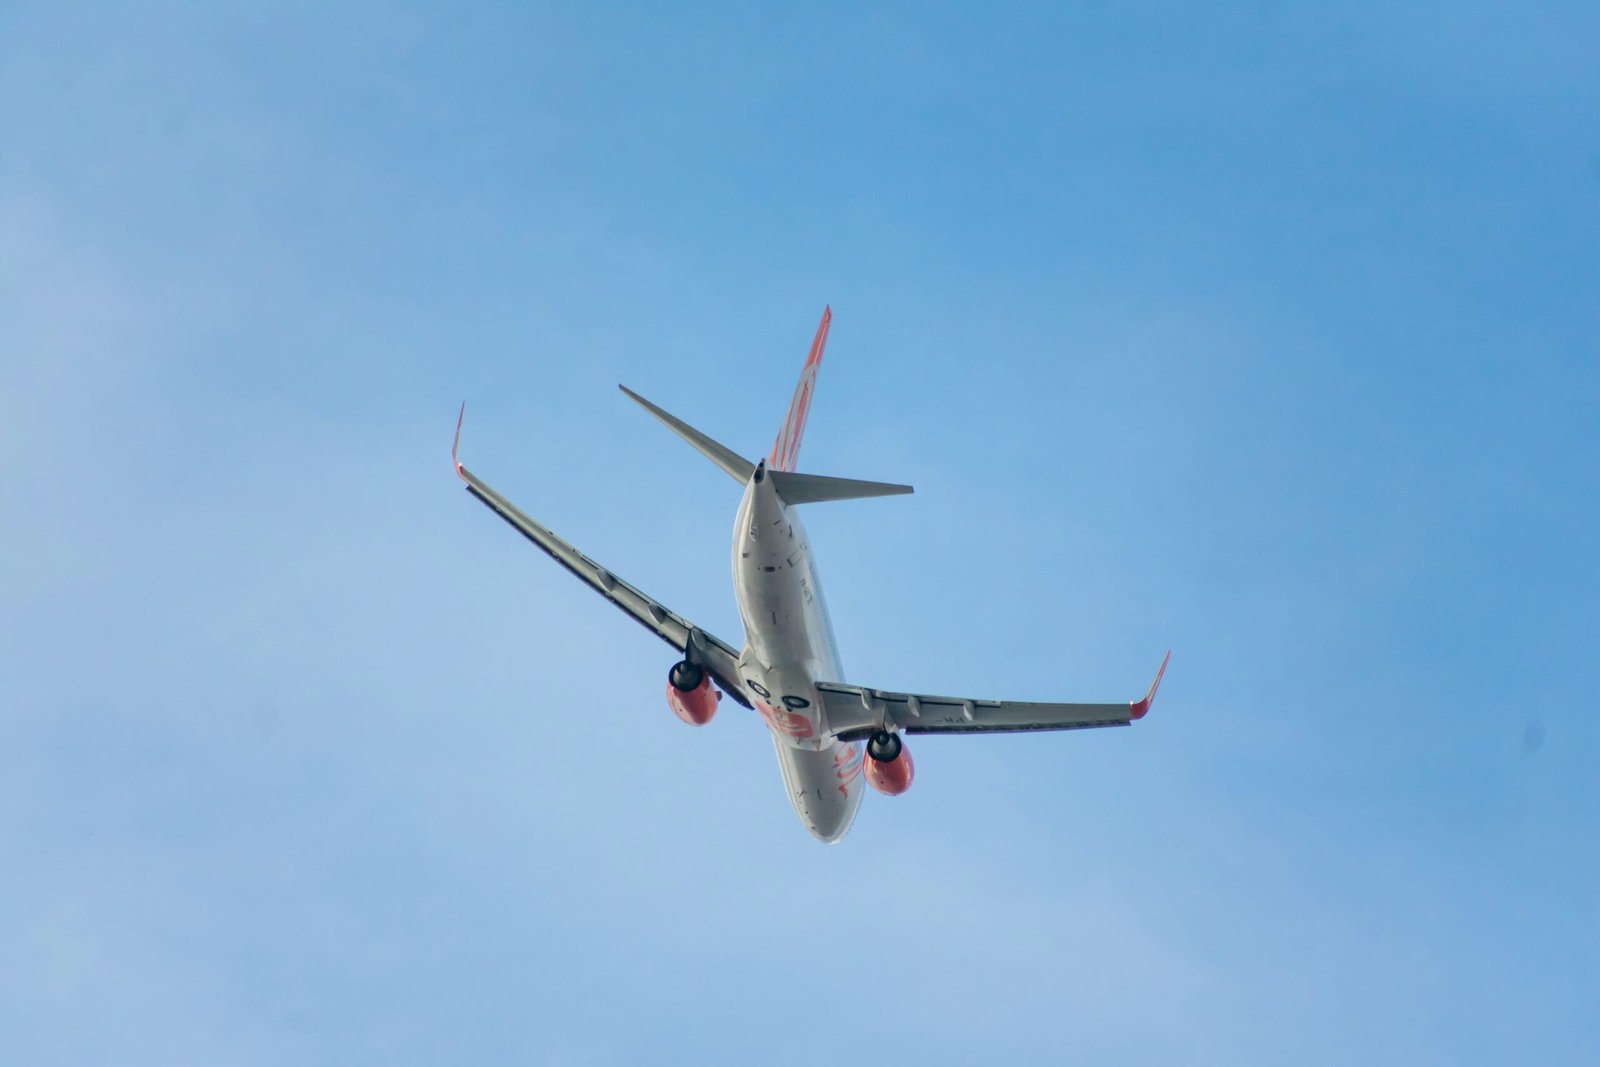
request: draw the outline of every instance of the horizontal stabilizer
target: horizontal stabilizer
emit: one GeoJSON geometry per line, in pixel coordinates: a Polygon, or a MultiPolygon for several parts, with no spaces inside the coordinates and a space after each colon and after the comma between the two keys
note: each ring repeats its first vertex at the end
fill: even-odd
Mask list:
{"type": "Polygon", "coordinates": [[[756,465],[620,384],[619,389],[639,404],[742,485],[748,482],[755,470],[756,465]]]}
{"type": "Polygon", "coordinates": [[[780,497],[789,504],[797,504],[909,494],[913,492],[913,486],[770,470],[766,473],[780,497]]]}

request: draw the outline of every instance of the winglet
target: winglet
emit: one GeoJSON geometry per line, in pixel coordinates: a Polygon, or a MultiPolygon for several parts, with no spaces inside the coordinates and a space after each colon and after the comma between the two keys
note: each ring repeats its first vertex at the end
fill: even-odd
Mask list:
{"type": "Polygon", "coordinates": [[[463,401],[461,406],[452,449],[452,464],[458,476],[466,481],[466,474],[458,459],[459,443],[464,416],[465,402],[463,401]]]}
{"type": "Polygon", "coordinates": [[[1152,703],[1167,666],[1171,653],[1169,649],[1145,698],[1139,702],[1130,702],[1130,720],[1139,720],[1147,713],[1152,703]]]}

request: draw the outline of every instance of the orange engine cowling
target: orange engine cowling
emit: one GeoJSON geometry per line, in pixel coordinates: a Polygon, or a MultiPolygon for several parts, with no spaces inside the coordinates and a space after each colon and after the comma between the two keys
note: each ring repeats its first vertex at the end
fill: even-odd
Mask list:
{"type": "Polygon", "coordinates": [[[709,676],[702,670],[695,668],[699,675],[699,683],[687,690],[679,688],[678,682],[692,680],[682,676],[679,667],[675,667],[669,678],[666,692],[669,707],[680,720],[689,725],[702,726],[710,722],[716,711],[721,695],[714,687],[709,676]]]}
{"type": "Polygon", "coordinates": [[[879,793],[889,796],[897,796],[906,792],[912,784],[914,773],[914,765],[909,750],[902,743],[896,756],[892,760],[882,761],[868,757],[864,759],[864,775],[869,785],[879,793]]]}

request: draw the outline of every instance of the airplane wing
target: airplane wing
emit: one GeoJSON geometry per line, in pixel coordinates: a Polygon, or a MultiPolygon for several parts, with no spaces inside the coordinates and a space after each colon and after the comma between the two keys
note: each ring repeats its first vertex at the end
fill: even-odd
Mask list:
{"type": "Polygon", "coordinates": [[[747,708],[752,707],[742,689],[737,665],[740,654],[726,643],[698,627],[623,580],[532,519],[467,470],[457,459],[463,406],[451,459],[458,475],[466,484],[467,490],[558,563],[686,657],[701,665],[725,693],[747,708]]]}
{"type": "Polygon", "coordinates": [[[1037,703],[972,699],[890,692],[834,682],[817,682],[831,731],[842,740],[860,740],[883,728],[898,729],[908,734],[1017,732],[1041,730],[1059,730],[1128,725],[1148,712],[1171,655],[1169,651],[1143,701],[1102,704],[1037,703]]]}

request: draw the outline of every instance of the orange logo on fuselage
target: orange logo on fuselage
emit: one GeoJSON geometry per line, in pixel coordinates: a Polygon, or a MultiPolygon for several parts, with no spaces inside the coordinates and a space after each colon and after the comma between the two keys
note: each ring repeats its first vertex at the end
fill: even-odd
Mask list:
{"type": "Polygon", "coordinates": [[[860,752],[853,746],[845,746],[835,755],[833,763],[837,779],[840,779],[839,791],[848,798],[850,784],[861,775],[864,767],[860,752]]]}
{"type": "Polygon", "coordinates": [[[779,707],[758,701],[756,705],[757,709],[772,730],[783,735],[799,739],[809,738],[813,736],[813,728],[809,719],[804,716],[779,707]]]}

